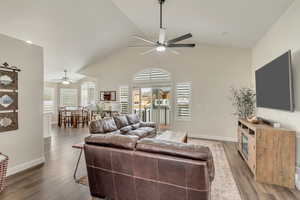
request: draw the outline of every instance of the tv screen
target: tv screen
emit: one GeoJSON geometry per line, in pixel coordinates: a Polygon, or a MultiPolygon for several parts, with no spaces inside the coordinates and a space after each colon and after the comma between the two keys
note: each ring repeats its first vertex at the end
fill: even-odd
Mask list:
{"type": "Polygon", "coordinates": [[[276,109],[291,111],[294,109],[293,102],[293,92],[292,81],[291,51],[288,52],[277,58],[263,67],[257,70],[255,74],[256,76],[256,83],[257,107],[271,108],[276,109]]]}

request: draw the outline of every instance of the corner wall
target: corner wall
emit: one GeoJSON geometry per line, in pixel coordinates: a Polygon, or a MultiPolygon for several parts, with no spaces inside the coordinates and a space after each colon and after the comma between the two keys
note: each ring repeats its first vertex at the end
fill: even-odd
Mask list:
{"type": "Polygon", "coordinates": [[[82,71],[84,75],[98,77],[98,92],[101,90],[114,90],[118,91],[119,86],[127,85],[132,87],[132,81],[135,74],[144,69],[149,68],[161,68],[171,73],[173,84],[173,97],[175,94],[174,89],[175,83],[192,81],[192,121],[188,122],[178,121],[174,117],[174,129],[179,130],[187,130],[190,137],[217,139],[222,140],[236,140],[236,118],[232,114],[234,110],[229,99],[230,93],[230,87],[250,87],[251,61],[251,50],[210,45],[200,44],[197,48],[191,49],[179,49],[181,55],[175,55],[167,51],[161,54],[155,53],[142,56],[140,53],[150,49],[140,48],[127,48],[119,52],[97,64],[88,67],[82,71]]]}
{"type": "Polygon", "coordinates": [[[7,62],[11,65],[16,65],[22,70],[19,74],[19,129],[14,131],[4,132],[0,132],[0,152],[1,152],[9,156],[8,174],[10,175],[26,169],[44,162],[43,131],[43,119],[42,115],[43,111],[42,107],[43,91],[43,48],[34,45],[30,45],[22,41],[0,34],[0,63],[7,62]]]}
{"type": "Polygon", "coordinates": [[[300,167],[300,98],[300,1],[295,1],[290,7],[281,17],[270,29],[260,41],[255,46],[252,51],[252,63],[253,67],[252,74],[252,79],[253,87],[255,82],[255,78],[254,74],[255,70],[263,66],[274,59],[290,49],[292,50],[293,77],[295,106],[296,110],[295,112],[287,112],[278,110],[268,109],[258,109],[258,115],[265,118],[274,120],[279,122],[285,127],[297,131],[298,138],[297,163],[298,167],[300,167]]]}

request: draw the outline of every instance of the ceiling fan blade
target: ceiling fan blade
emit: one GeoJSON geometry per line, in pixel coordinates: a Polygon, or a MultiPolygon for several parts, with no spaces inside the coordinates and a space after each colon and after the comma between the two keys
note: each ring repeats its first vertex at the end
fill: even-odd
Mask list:
{"type": "Polygon", "coordinates": [[[61,79],[50,79],[47,81],[52,82],[61,82],[63,80],[61,79]]]}
{"type": "Polygon", "coordinates": [[[176,43],[180,41],[185,40],[192,37],[192,34],[190,33],[186,34],[181,36],[168,41],[167,43],[170,44],[176,43]]]}
{"type": "Polygon", "coordinates": [[[141,55],[145,55],[153,52],[156,51],[156,48],[152,48],[154,49],[151,49],[142,53],[141,54],[141,55]]]}
{"type": "Polygon", "coordinates": [[[169,48],[168,50],[174,54],[176,55],[180,55],[180,53],[179,52],[169,48]]]}
{"type": "Polygon", "coordinates": [[[166,39],[166,29],[162,28],[160,28],[159,38],[159,42],[160,44],[164,44],[166,39]]]}
{"type": "Polygon", "coordinates": [[[132,36],[136,39],[138,39],[151,44],[155,45],[157,43],[152,41],[151,41],[138,36],[132,36]]]}
{"type": "Polygon", "coordinates": [[[131,45],[127,47],[132,48],[142,48],[149,47],[153,47],[153,48],[157,46],[151,45],[131,45]]]}
{"type": "Polygon", "coordinates": [[[173,48],[171,47],[176,47],[174,48],[179,47],[188,47],[192,48],[196,46],[195,44],[169,44],[166,46],[173,48]]]}

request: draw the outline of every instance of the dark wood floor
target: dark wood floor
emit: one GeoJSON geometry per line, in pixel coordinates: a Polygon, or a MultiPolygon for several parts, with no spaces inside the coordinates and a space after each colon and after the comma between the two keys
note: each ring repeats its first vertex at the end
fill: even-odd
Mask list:
{"type": "MultiPolygon", "coordinates": [[[[8,180],[8,188],[0,196],[0,200],[90,200],[89,191],[87,187],[75,183],[72,176],[79,151],[71,148],[72,144],[78,143],[82,141],[84,137],[88,135],[88,129],[56,129],[55,127],[52,139],[45,142],[45,148],[46,164],[34,168],[10,177],[8,180]]],[[[242,199],[247,200],[287,200],[300,199],[300,192],[295,190],[290,190],[285,188],[258,183],[254,181],[250,172],[246,165],[242,160],[236,149],[235,143],[227,142],[223,142],[225,151],[232,169],[234,178],[241,193],[242,199]]],[[[84,162],[81,162],[79,174],[85,175],[85,169],[84,162]]]]}

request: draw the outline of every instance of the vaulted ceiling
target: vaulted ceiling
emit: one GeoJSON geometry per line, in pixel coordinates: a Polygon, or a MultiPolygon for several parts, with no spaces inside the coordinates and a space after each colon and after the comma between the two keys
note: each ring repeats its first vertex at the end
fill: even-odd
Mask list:
{"type": "Polygon", "coordinates": [[[44,47],[45,78],[50,80],[59,78],[63,76],[63,70],[67,69],[72,72],[71,79],[79,79],[83,77],[75,72],[89,63],[94,62],[127,45],[129,36],[137,32],[136,28],[122,12],[109,0],[0,0],[0,32],[7,35],[26,41],[29,40],[38,45],[44,47]]]}
{"type": "MultiPolygon", "coordinates": [[[[25,41],[29,40],[44,48],[45,76],[46,80],[56,79],[63,75],[63,70],[67,69],[72,72],[71,78],[78,79],[82,78],[76,71],[125,47],[131,42],[130,36],[134,34],[144,35],[151,39],[157,39],[159,27],[159,12],[157,0],[0,0],[0,33],[8,35],[25,41]]],[[[197,43],[207,43],[219,45],[226,45],[247,48],[252,47],[289,6],[294,0],[229,0],[225,1],[215,0],[166,0],[164,18],[168,39],[190,32],[194,35],[192,40],[197,43]]]]}
{"type": "MultiPolygon", "coordinates": [[[[268,29],[283,13],[294,0],[166,0],[164,6],[164,26],[166,27],[169,38],[175,37],[179,35],[191,32],[194,36],[194,42],[207,43],[221,45],[226,45],[245,48],[252,47],[263,35],[268,29]]],[[[159,7],[158,0],[130,0],[130,2],[122,0],[112,0],[129,19],[144,33],[149,37],[157,39],[159,28],[159,7]]]]}

